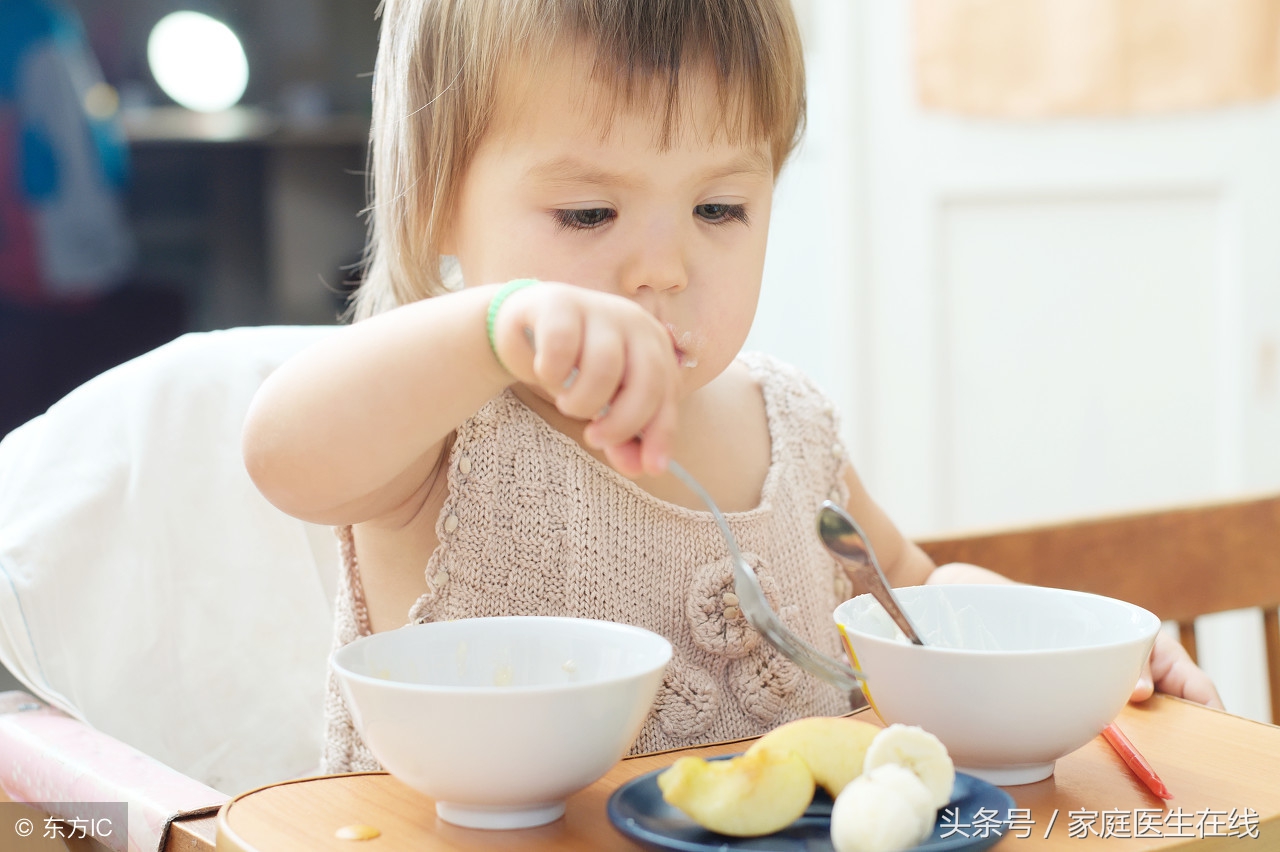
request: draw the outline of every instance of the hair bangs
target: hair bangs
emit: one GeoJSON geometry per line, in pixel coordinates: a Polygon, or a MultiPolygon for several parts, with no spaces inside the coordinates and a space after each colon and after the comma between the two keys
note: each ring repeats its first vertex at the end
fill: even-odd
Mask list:
{"type": "MultiPolygon", "coordinates": [[[[768,140],[777,174],[803,131],[805,108],[804,66],[798,30],[786,3],[736,0],[577,0],[534,3],[554,7],[559,14],[542,17],[554,21],[554,38],[539,41],[548,47],[531,59],[542,62],[567,42],[585,43],[594,50],[593,78],[613,93],[613,107],[654,108],[661,120],[655,134],[659,145],[669,147],[687,118],[713,122],[712,126],[732,142],[768,140]],[[721,106],[718,116],[688,116],[683,106],[689,84],[708,78],[715,86],[721,106]]],[[[601,115],[602,125],[612,116],[601,115]]]]}
{"type": "Polygon", "coordinates": [[[805,112],[804,64],[798,29],[788,0],[383,0],[379,51],[374,77],[369,157],[369,236],[363,280],[353,302],[356,320],[422,298],[443,294],[461,282],[446,280],[441,248],[467,167],[492,124],[507,81],[535,86],[540,63],[550,61],[567,47],[594,51],[591,73],[608,97],[601,99],[602,129],[618,107],[653,111],[657,144],[667,147],[694,122],[735,142],[768,142],[775,176],[782,167],[803,131],[805,112]],[[689,116],[691,86],[713,82],[720,107],[718,116],[689,116]]]}

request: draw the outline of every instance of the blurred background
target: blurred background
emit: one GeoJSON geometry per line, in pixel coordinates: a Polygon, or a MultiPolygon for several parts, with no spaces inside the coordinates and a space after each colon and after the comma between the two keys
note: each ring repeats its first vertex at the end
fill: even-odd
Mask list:
{"type": "MultiPolygon", "coordinates": [[[[751,344],[801,364],[836,397],[854,460],[868,488],[909,536],[1200,502],[1280,488],[1280,1],[1264,0],[805,0],[797,3],[808,54],[810,122],[805,142],[778,187],[764,293],[751,344]]],[[[1253,611],[1198,620],[1199,659],[1220,685],[1228,710],[1265,719],[1261,613],[1253,611]]]]}
{"type": "Polygon", "coordinates": [[[3,0],[0,13],[0,169],[15,180],[0,179],[0,260],[0,415],[0,435],[32,417],[86,379],[185,331],[277,323],[334,323],[364,243],[364,169],[372,71],[377,39],[376,0],[273,0],[261,3],[190,0],[3,0]],[[84,256],[77,266],[60,261],[78,250],[84,256]]]}
{"type": "MultiPolygon", "coordinates": [[[[1280,0],[794,0],[806,43],[810,89],[809,133],[778,185],[763,300],[749,344],[803,366],[837,400],[854,460],[870,489],[909,536],[1188,503],[1280,488],[1280,0]]],[[[334,323],[364,238],[362,171],[376,33],[375,0],[113,0],[75,0],[88,50],[107,86],[85,109],[117,128],[128,171],[120,184],[122,262],[67,297],[15,282],[16,265],[0,266],[0,367],[2,432],[40,411],[84,378],[185,330],[274,323],[334,323]],[[206,14],[237,34],[249,73],[234,107],[200,112],[177,105],[182,73],[163,88],[148,57],[151,34],[162,17],[181,10],[206,14]],[[70,367],[50,368],[78,346],[88,350],[70,367]]],[[[1229,710],[1261,718],[1267,713],[1258,612],[1205,619],[1198,626],[1201,661],[1220,683],[1229,710]]],[[[230,49],[215,79],[225,84],[240,72],[230,49]]],[[[193,45],[221,43],[222,36],[206,30],[193,45]]]]}

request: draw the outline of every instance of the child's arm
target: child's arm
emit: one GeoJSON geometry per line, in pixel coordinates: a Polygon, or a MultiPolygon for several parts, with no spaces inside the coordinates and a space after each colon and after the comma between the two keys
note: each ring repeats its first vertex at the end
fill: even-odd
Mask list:
{"type": "MultiPolygon", "coordinates": [[[[935,567],[929,556],[902,535],[869,496],[851,466],[846,469],[845,479],[850,491],[848,510],[871,538],[883,571],[893,587],[940,583],[1008,583],[1012,581],[1000,574],[977,566],[957,563],[935,567]]],[[[1160,631],[1130,701],[1146,700],[1156,690],[1220,709],[1224,707],[1211,679],[1192,661],[1179,641],[1160,631]]]]}
{"type": "Polygon", "coordinates": [[[247,471],[267,499],[286,512],[314,523],[345,524],[377,519],[406,523],[423,503],[446,438],[466,418],[517,379],[544,391],[566,415],[589,420],[611,401],[610,413],[588,428],[586,439],[605,450],[623,473],[661,469],[674,428],[677,368],[668,330],[629,299],[571,286],[545,283],[512,293],[498,312],[495,337],[502,362],[493,356],[486,330],[487,309],[499,286],[481,286],[410,304],[343,329],[284,364],[264,382],[251,407],[242,435],[247,471]],[[569,390],[562,386],[574,365],[581,371],[569,390]],[[539,348],[536,357],[523,329],[530,329],[539,348]],[[644,447],[631,444],[631,436],[645,431],[644,447]]]}
{"type": "MultiPolygon", "coordinates": [[[[892,587],[919,585],[929,582],[938,582],[935,576],[938,572],[929,556],[913,542],[905,538],[865,489],[852,465],[846,465],[843,476],[850,495],[846,509],[869,536],[882,570],[892,587]]],[[[975,578],[967,582],[990,582],[990,579],[975,578]]],[[[998,577],[994,573],[974,568],[983,574],[998,577]]],[[[955,578],[949,582],[966,582],[960,578],[955,578]]]]}
{"type": "Polygon", "coordinates": [[[936,567],[930,557],[913,542],[904,537],[889,518],[870,496],[851,465],[845,465],[844,477],[850,496],[846,509],[870,537],[878,560],[891,586],[895,587],[939,583],[978,583],[1011,582],[1001,575],[978,566],[956,563],[936,567]]]}
{"type": "Polygon", "coordinates": [[[268,377],[256,395],[247,416],[242,441],[246,469],[263,495],[283,511],[308,521],[325,524],[354,523],[386,515],[406,504],[428,479],[448,433],[512,380],[489,352],[484,330],[486,304],[497,288],[483,287],[405,306],[345,328],[289,360],[268,377]]]}

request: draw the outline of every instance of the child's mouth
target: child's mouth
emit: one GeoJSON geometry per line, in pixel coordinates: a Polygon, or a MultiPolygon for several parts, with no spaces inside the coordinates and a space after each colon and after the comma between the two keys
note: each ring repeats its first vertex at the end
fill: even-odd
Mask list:
{"type": "Polygon", "coordinates": [[[693,346],[693,334],[689,331],[679,333],[673,323],[665,323],[671,337],[673,350],[676,356],[679,367],[692,368],[696,367],[698,362],[696,356],[691,350],[693,346]]]}

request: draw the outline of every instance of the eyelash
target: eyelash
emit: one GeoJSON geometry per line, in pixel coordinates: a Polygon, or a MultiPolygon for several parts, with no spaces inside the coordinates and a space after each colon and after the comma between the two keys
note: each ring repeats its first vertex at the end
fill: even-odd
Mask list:
{"type": "Polygon", "coordinates": [[[706,208],[722,208],[722,214],[714,219],[704,219],[708,224],[721,225],[737,222],[745,225],[749,223],[749,217],[745,205],[741,204],[712,203],[695,206],[695,211],[706,208]]]}
{"type": "MultiPolygon", "coordinates": [[[[594,230],[615,219],[618,213],[610,208],[569,208],[552,210],[553,215],[561,229],[583,231],[594,230]],[[583,223],[579,217],[584,214],[603,215],[599,220],[589,223],[583,223]]],[[[749,217],[745,205],[739,204],[703,204],[695,207],[695,215],[707,208],[720,208],[720,215],[713,218],[700,217],[708,224],[715,226],[727,225],[733,222],[739,222],[745,225],[749,223],[749,217]]]]}
{"type": "Polygon", "coordinates": [[[587,231],[596,229],[616,218],[616,211],[609,208],[571,208],[567,209],[556,209],[552,211],[560,229],[567,230],[587,231]],[[578,217],[586,214],[596,215],[603,214],[599,221],[588,223],[582,222],[578,217]]]}

